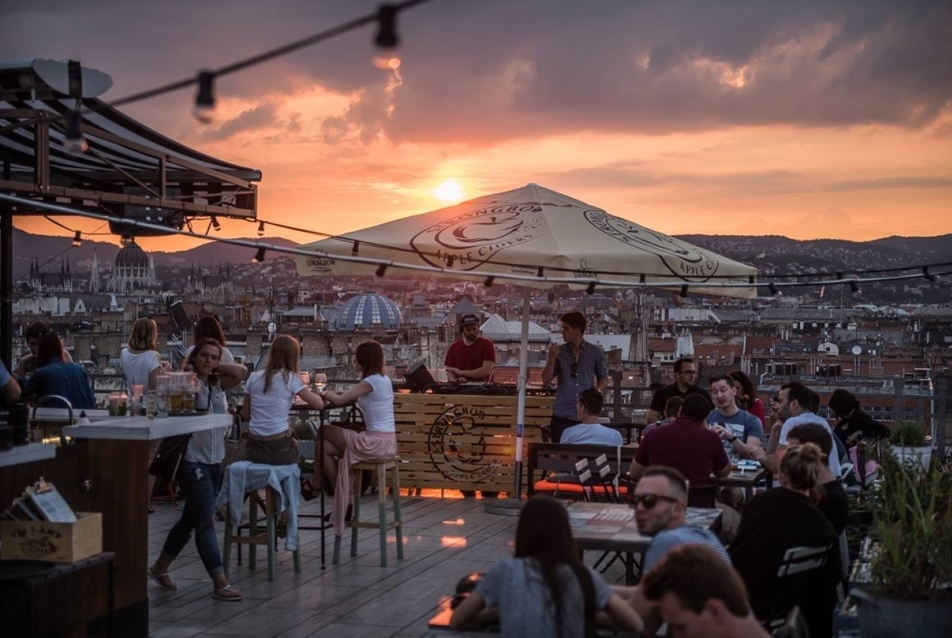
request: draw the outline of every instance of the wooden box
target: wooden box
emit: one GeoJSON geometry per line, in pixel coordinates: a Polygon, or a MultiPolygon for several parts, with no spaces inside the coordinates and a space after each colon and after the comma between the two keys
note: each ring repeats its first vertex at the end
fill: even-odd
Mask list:
{"type": "Polygon", "coordinates": [[[38,560],[60,563],[72,563],[102,552],[102,513],[77,513],[77,521],[73,523],[54,523],[39,521],[0,521],[0,559],[8,560],[13,559],[38,560]]]}

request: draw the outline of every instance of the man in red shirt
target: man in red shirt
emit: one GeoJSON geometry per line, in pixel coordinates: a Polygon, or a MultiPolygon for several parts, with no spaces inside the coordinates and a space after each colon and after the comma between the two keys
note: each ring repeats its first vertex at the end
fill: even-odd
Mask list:
{"type": "Polygon", "coordinates": [[[487,382],[491,380],[496,358],[494,344],[488,339],[479,336],[479,329],[480,321],[478,315],[471,313],[460,316],[459,326],[462,338],[451,345],[447,352],[444,365],[449,382],[487,382]]]}

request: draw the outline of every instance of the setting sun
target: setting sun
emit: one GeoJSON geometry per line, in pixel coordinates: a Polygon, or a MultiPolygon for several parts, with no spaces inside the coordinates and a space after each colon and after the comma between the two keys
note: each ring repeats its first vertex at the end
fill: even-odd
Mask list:
{"type": "Polygon", "coordinates": [[[433,194],[439,199],[446,202],[458,202],[463,200],[464,194],[462,187],[454,179],[450,179],[443,182],[433,190],[433,194]]]}

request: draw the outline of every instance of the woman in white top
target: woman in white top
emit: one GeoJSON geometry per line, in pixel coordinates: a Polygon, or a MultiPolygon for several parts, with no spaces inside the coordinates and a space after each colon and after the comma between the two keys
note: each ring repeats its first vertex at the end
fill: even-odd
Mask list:
{"type": "Polygon", "coordinates": [[[264,369],[257,371],[250,376],[246,383],[242,411],[243,420],[250,421],[246,447],[247,459],[252,462],[274,465],[297,464],[300,458],[297,444],[289,429],[288,414],[297,395],[311,407],[318,410],[324,409],[324,403],[319,395],[311,391],[297,375],[300,346],[297,340],[287,335],[278,335],[269,349],[264,369]]]}
{"type": "Polygon", "coordinates": [[[128,393],[131,397],[133,393],[133,386],[140,385],[144,391],[155,389],[155,380],[163,371],[161,356],[157,350],[157,327],[155,321],[150,318],[139,318],[133,325],[127,346],[120,352],[120,362],[125,378],[128,393]]]}
{"type": "Polygon", "coordinates": [[[356,364],[361,371],[362,379],[357,385],[342,393],[327,391],[323,396],[325,402],[331,405],[341,405],[356,401],[363,412],[366,430],[360,433],[335,426],[323,427],[325,450],[323,461],[324,472],[330,482],[335,485],[335,496],[332,507],[331,520],[335,527],[335,535],[342,536],[345,513],[345,502],[348,506],[351,495],[351,467],[355,462],[380,460],[395,457],[397,451],[393,402],[393,389],[391,380],[384,375],[384,357],[381,345],[374,341],[367,341],[358,346],[355,353],[356,364]]]}

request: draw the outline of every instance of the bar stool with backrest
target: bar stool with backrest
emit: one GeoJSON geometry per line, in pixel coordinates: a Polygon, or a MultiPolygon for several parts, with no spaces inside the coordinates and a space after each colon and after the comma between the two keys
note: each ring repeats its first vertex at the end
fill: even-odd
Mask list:
{"type": "MultiPolygon", "coordinates": [[[[277,538],[277,523],[283,501],[296,503],[299,495],[300,471],[298,465],[273,466],[240,461],[227,467],[219,504],[228,504],[229,510],[225,526],[223,559],[225,574],[229,575],[232,544],[249,544],[249,568],[254,570],[256,563],[256,549],[259,544],[267,547],[268,581],[274,581],[277,538]],[[242,493],[250,495],[248,537],[241,534],[242,525],[235,526],[234,521],[242,518],[243,500],[229,500],[229,487],[236,484],[243,486],[242,493]],[[263,487],[265,491],[264,503],[265,531],[258,532],[258,512],[261,499],[259,492],[263,487]],[[286,475],[289,480],[280,482],[274,480],[277,475],[286,475]]],[[[295,572],[301,572],[300,549],[299,543],[292,551],[295,572]]],[[[296,526],[296,508],[291,512],[295,519],[288,524],[296,526]]]]}
{"type": "MultiPolygon", "coordinates": [[[[396,456],[391,458],[377,461],[363,461],[354,463],[351,469],[355,473],[354,490],[353,518],[348,524],[352,530],[350,556],[357,557],[358,533],[360,529],[379,529],[379,534],[381,566],[387,566],[386,536],[388,529],[396,529],[396,541],[397,557],[400,561],[404,558],[402,520],[400,497],[399,474],[400,457],[396,456]],[[375,470],[377,474],[378,521],[360,520],[360,497],[363,491],[363,478],[364,470],[375,470]],[[386,494],[387,490],[386,471],[391,470],[391,480],[390,489],[393,506],[393,521],[387,521],[386,494]]],[[[339,564],[340,554],[341,536],[335,535],[332,564],[339,564]]],[[[343,494],[337,496],[343,499],[343,494]]]]}

